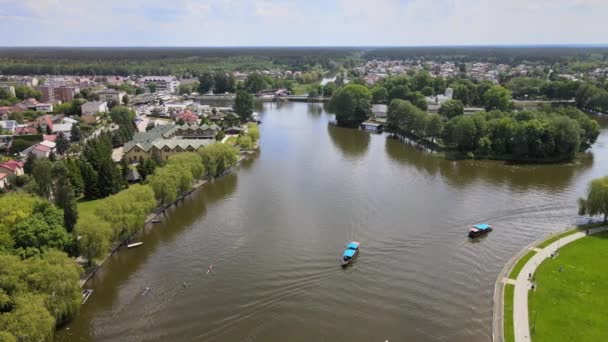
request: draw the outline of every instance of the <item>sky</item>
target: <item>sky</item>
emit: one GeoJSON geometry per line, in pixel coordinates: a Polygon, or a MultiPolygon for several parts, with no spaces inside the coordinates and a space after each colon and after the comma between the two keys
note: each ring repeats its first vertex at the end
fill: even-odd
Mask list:
{"type": "Polygon", "coordinates": [[[605,21],[608,10],[608,0],[167,0],[0,0],[0,46],[415,46],[448,45],[591,44],[608,44],[608,26],[605,21]]]}

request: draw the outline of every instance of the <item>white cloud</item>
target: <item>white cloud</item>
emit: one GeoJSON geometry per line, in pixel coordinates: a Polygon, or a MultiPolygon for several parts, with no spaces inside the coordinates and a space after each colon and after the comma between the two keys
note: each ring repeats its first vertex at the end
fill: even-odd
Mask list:
{"type": "Polygon", "coordinates": [[[608,28],[603,24],[608,10],[608,0],[375,0],[176,0],[168,2],[164,0],[103,0],[0,0],[0,28],[15,33],[0,37],[0,45],[282,45],[426,45],[568,43],[604,43],[608,34],[608,28]],[[36,25],[28,24],[28,19],[36,21],[36,25]],[[13,6],[24,11],[12,11],[13,6]],[[167,9],[167,15],[163,16],[163,9],[167,9]]]}

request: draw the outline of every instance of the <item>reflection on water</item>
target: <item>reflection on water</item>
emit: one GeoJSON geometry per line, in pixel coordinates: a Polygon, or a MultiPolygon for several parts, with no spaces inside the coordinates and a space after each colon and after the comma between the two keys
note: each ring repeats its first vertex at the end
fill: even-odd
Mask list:
{"type": "Polygon", "coordinates": [[[329,123],[327,126],[328,135],[335,146],[347,157],[359,157],[365,154],[368,149],[370,141],[370,133],[359,130],[341,127],[329,123]]]}
{"type": "Polygon", "coordinates": [[[593,166],[593,155],[583,155],[575,162],[563,164],[535,165],[514,165],[499,161],[490,161],[468,160],[455,161],[447,160],[432,153],[424,153],[409,145],[401,143],[387,135],[385,147],[387,155],[393,160],[401,164],[413,166],[417,169],[422,170],[433,176],[440,175],[453,185],[459,187],[463,187],[480,180],[493,184],[509,186],[524,190],[531,188],[544,188],[548,190],[561,191],[571,183],[573,177],[578,173],[584,172],[593,166]]]}
{"type": "Polygon", "coordinates": [[[605,175],[608,162],[608,132],[604,129],[592,151],[593,157],[562,165],[512,165],[489,161],[448,161],[380,135],[330,125],[333,118],[321,105],[305,103],[266,103],[257,109],[261,115],[261,151],[231,174],[203,187],[193,198],[173,209],[162,223],[155,225],[142,237],[143,246],[116,254],[90,285],[95,291],[78,317],[57,335],[60,341],[482,341],[491,340],[492,297],[494,280],[504,264],[514,253],[536,239],[569,226],[577,219],[576,199],[583,194],[590,179],[605,175]],[[339,264],[339,254],[348,240],[361,241],[361,253],[353,266],[343,270],[339,264]],[[495,230],[482,239],[472,241],[465,236],[470,224],[491,221],[495,230]],[[140,295],[146,286],[153,287],[147,296],[140,295]],[[205,274],[209,265],[213,264],[216,272],[205,274]]]}

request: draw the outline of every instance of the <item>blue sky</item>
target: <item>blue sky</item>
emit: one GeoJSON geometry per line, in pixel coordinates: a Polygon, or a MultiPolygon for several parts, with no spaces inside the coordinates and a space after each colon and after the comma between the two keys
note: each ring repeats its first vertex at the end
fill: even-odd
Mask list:
{"type": "Polygon", "coordinates": [[[337,45],[344,46],[367,45],[476,45],[499,44],[608,44],[608,27],[605,23],[608,12],[608,0],[290,0],[105,0],[101,1],[81,0],[0,0],[0,46],[35,46],[39,45],[84,46],[266,46],[337,45]]]}

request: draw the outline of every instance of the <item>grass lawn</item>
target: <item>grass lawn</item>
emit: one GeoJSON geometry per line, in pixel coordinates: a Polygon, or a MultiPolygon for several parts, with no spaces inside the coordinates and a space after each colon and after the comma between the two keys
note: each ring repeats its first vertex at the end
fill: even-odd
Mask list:
{"type": "Polygon", "coordinates": [[[536,247],[543,249],[541,248],[543,248],[548,246],[559,239],[581,231],[578,229],[573,229],[562,233],[556,234],[550,238],[544,241],[536,247]]]}
{"type": "Polygon", "coordinates": [[[504,316],[503,325],[503,333],[505,342],[514,342],[513,310],[514,290],[514,285],[510,284],[506,284],[504,290],[504,309],[503,318],[504,316]]]}
{"type": "Polygon", "coordinates": [[[608,341],[608,329],[605,321],[608,316],[608,261],[608,233],[604,232],[577,240],[561,248],[558,257],[554,259],[547,259],[540,265],[535,274],[537,290],[529,293],[529,316],[532,338],[534,342],[553,341],[608,341]],[[564,266],[563,271],[559,272],[560,265],[564,266]]]}
{"type": "Polygon", "coordinates": [[[316,82],[304,84],[295,83],[293,87],[293,95],[300,95],[307,94],[308,92],[309,87],[313,86],[317,86],[320,84],[320,80],[319,82],[316,82]]]}
{"type": "Polygon", "coordinates": [[[520,258],[514,266],[509,274],[508,278],[515,280],[517,277],[519,273],[529,259],[530,259],[537,253],[534,251],[530,251],[520,258]]]}

